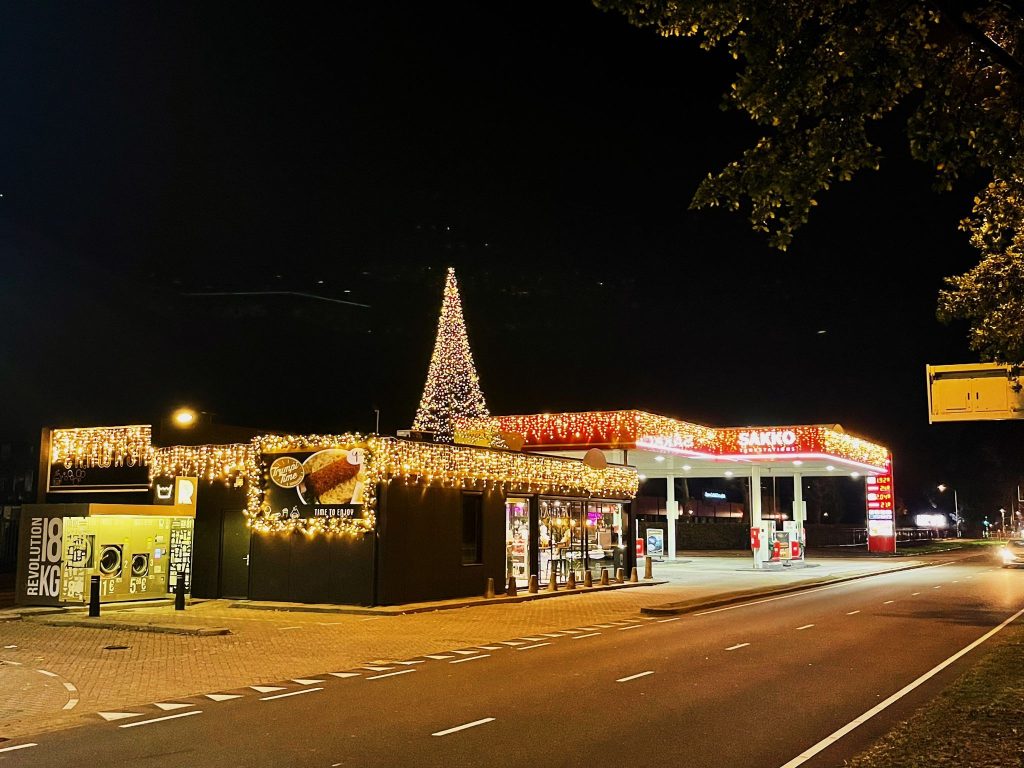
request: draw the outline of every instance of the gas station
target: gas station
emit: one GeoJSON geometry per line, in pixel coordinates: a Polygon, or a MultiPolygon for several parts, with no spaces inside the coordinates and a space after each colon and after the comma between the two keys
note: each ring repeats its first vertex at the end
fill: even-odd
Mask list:
{"type": "Polygon", "coordinates": [[[750,485],[750,539],[754,569],[804,564],[806,507],[801,480],[806,477],[847,477],[864,479],[869,552],[894,553],[896,539],[891,455],[885,446],[846,433],[840,425],[810,425],[710,427],[636,410],[497,416],[473,426],[479,429],[497,429],[510,447],[527,451],[582,459],[600,450],[607,462],[631,466],[644,478],[666,480],[667,557],[676,556],[676,524],[681,512],[674,491],[674,478],[747,478],[750,485]],[[792,480],[794,501],[792,514],[777,530],[776,521],[762,517],[761,481],[770,478],[792,480]]]}

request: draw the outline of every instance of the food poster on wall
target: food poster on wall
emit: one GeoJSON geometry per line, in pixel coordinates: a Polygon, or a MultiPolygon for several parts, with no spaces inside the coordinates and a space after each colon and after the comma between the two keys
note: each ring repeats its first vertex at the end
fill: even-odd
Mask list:
{"type": "Polygon", "coordinates": [[[365,443],[313,451],[294,451],[283,453],[264,454],[263,460],[267,469],[266,474],[264,506],[269,508],[270,513],[286,519],[356,519],[364,517],[363,498],[366,482],[367,450],[365,443]]]}
{"type": "Polygon", "coordinates": [[[64,540],[61,585],[61,602],[84,602],[87,596],[89,577],[95,566],[95,535],[90,532],[90,519],[82,517],[64,518],[64,540]]]}

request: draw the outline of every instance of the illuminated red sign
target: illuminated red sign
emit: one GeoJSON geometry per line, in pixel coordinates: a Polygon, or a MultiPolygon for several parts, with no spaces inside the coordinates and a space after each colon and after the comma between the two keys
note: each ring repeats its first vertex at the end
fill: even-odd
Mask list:
{"type": "Polygon", "coordinates": [[[876,552],[895,553],[896,546],[894,497],[891,456],[886,462],[887,472],[879,475],[870,475],[865,478],[865,491],[868,537],[868,552],[876,552]]]}

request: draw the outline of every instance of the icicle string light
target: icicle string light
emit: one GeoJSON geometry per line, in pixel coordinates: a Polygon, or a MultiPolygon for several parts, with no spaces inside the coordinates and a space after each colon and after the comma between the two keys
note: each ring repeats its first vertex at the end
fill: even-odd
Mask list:
{"type": "Polygon", "coordinates": [[[128,426],[55,429],[51,431],[50,440],[51,463],[62,465],[66,468],[101,468],[146,466],[150,464],[153,454],[151,443],[151,425],[134,425],[128,426]]]}

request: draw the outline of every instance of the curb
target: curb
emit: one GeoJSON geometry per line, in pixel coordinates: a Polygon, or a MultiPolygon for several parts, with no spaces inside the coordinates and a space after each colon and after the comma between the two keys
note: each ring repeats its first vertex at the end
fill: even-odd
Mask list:
{"type": "Polygon", "coordinates": [[[752,590],[722,594],[704,599],[696,598],[693,602],[685,601],[641,608],[640,613],[644,615],[658,616],[679,615],[707,608],[713,608],[745,602],[751,599],[794,593],[821,587],[910,570],[933,566],[937,564],[924,562],[892,568],[881,571],[791,585],[768,590],[752,590]]]}
{"type": "Polygon", "coordinates": [[[381,608],[317,605],[237,602],[230,604],[228,608],[238,608],[268,611],[391,616],[431,612],[489,605],[520,603],[551,598],[585,594],[631,588],[656,586],[668,583],[664,580],[651,580],[632,583],[613,584],[588,588],[580,587],[574,590],[562,589],[556,592],[544,592],[520,594],[514,597],[499,596],[492,598],[478,598],[451,603],[410,607],[397,606],[381,608]]]}
{"type": "Polygon", "coordinates": [[[42,618],[37,622],[48,626],[67,627],[82,627],[98,629],[114,629],[119,630],[206,637],[207,636],[220,636],[232,634],[229,628],[221,627],[208,627],[189,625],[166,625],[122,622],[99,619],[81,618],[42,618]]]}

